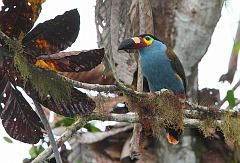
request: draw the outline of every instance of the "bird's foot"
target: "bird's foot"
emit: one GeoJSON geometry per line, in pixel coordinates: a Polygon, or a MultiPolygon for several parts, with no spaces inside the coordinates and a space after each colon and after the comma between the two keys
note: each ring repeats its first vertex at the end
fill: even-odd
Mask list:
{"type": "Polygon", "coordinates": [[[154,92],[158,95],[162,94],[163,93],[173,93],[171,90],[167,89],[162,89],[159,91],[154,92]]]}

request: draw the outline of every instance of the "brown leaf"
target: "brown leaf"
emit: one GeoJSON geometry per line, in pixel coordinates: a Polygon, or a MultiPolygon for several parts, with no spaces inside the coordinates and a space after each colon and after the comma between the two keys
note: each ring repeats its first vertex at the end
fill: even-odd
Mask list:
{"type": "Polygon", "coordinates": [[[4,105],[3,109],[1,113],[1,117],[3,126],[8,134],[13,138],[20,141],[27,143],[34,144],[38,142],[42,137],[43,139],[43,134],[41,130],[44,128],[38,115],[34,112],[29,104],[26,100],[14,85],[16,85],[9,81],[9,78],[6,72],[4,76],[0,82],[1,99],[0,103],[3,103],[4,105]]]}
{"type": "Polygon", "coordinates": [[[65,76],[69,78],[74,80],[79,81],[86,83],[97,84],[114,84],[115,80],[115,79],[111,71],[110,71],[106,74],[104,74],[105,68],[104,64],[99,64],[97,67],[89,71],[84,72],[80,72],[74,73],[75,72],[67,73],[61,73],[65,76]]]}
{"type": "Polygon", "coordinates": [[[41,4],[45,2],[45,0],[3,0],[3,2],[4,6],[2,6],[2,10],[0,12],[0,30],[10,37],[15,38],[22,39],[25,35],[33,26],[41,11],[41,4]]]}
{"type": "Polygon", "coordinates": [[[219,103],[220,99],[220,95],[219,90],[215,89],[203,88],[205,89],[203,89],[199,91],[198,92],[198,98],[199,104],[206,106],[213,106],[219,103]]]}
{"type": "Polygon", "coordinates": [[[72,43],[76,40],[79,31],[80,17],[78,12],[77,9],[73,9],[64,13],[63,15],[59,15],[52,19],[39,24],[23,38],[22,42],[25,47],[25,50],[32,55],[38,56],[44,54],[52,54],[64,50],[68,47],[72,45],[72,43]]]}
{"type": "Polygon", "coordinates": [[[36,58],[39,60],[43,60],[46,64],[53,64],[55,69],[58,71],[63,72],[77,72],[88,71],[94,68],[99,64],[101,63],[104,56],[104,51],[103,47],[102,49],[96,49],[85,51],[80,51],[62,52],[49,55],[42,55],[36,58]]]}

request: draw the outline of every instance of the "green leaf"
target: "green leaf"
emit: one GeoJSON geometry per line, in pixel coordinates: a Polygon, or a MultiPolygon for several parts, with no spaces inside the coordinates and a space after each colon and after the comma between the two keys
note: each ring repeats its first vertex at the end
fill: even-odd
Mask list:
{"type": "Polygon", "coordinates": [[[236,104],[233,90],[228,90],[227,93],[227,100],[229,104],[230,107],[232,108],[236,106],[236,104]]]}
{"type": "Polygon", "coordinates": [[[90,132],[101,132],[101,130],[95,126],[93,126],[95,125],[91,123],[87,123],[84,127],[85,128],[90,132]]]}
{"type": "Polygon", "coordinates": [[[9,143],[13,143],[13,141],[8,137],[3,137],[4,140],[9,143]]]}
{"type": "Polygon", "coordinates": [[[66,127],[70,126],[76,121],[72,118],[65,118],[55,123],[55,127],[65,126],[66,127]]]}
{"type": "Polygon", "coordinates": [[[44,147],[43,149],[42,145],[38,145],[40,146],[32,146],[30,150],[29,149],[29,153],[31,157],[31,159],[32,159],[36,158],[40,153],[44,151],[44,147]]]}
{"type": "Polygon", "coordinates": [[[32,146],[30,150],[29,149],[29,153],[31,157],[32,158],[36,158],[37,156],[37,147],[36,146],[32,146]]]}

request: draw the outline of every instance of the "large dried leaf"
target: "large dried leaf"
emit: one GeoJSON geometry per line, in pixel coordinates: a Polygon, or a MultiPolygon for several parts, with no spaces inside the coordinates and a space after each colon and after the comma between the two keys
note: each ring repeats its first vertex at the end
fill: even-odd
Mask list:
{"type": "Polygon", "coordinates": [[[69,100],[59,101],[56,100],[49,96],[49,97],[38,99],[38,100],[41,104],[49,109],[54,112],[58,114],[62,115],[66,117],[74,117],[78,115],[83,116],[89,115],[94,110],[96,105],[95,102],[84,93],[81,92],[74,88],[73,88],[71,92],[71,96],[69,100]]]}
{"type": "Polygon", "coordinates": [[[44,0],[3,0],[4,7],[3,5],[2,8],[0,12],[0,30],[10,37],[13,38],[17,38],[22,39],[24,36],[33,26],[41,11],[41,4],[46,1],[44,0]]]}
{"type": "Polygon", "coordinates": [[[215,89],[204,88],[204,89],[198,91],[198,101],[200,105],[207,106],[212,106],[217,105],[220,101],[220,95],[219,90],[215,89]]]}
{"type": "Polygon", "coordinates": [[[110,71],[107,73],[105,73],[105,67],[103,63],[101,63],[95,68],[89,71],[83,72],[73,72],[63,73],[61,74],[71,79],[79,81],[86,83],[97,84],[113,84],[115,83],[115,79],[111,71],[110,71]]]}
{"type": "Polygon", "coordinates": [[[41,130],[44,128],[38,115],[34,112],[29,104],[19,91],[14,85],[14,84],[9,81],[9,78],[6,72],[0,83],[1,99],[0,103],[4,104],[3,111],[2,109],[1,116],[3,126],[8,134],[13,138],[20,141],[27,143],[34,144],[38,142],[43,136],[43,134],[41,130]]]}
{"type": "Polygon", "coordinates": [[[43,55],[38,57],[37,59],[44,60],[45,63],[51,65],[49,66],[54,66],[54,67],[57,71],[64,72],[77,72],[88,71],[94,68],[99,64],[101,63],[104,56],[104,50],[103,48],[101,49],[97,49],[85,51],[80,51],[62,52],[50,55],[43,55]]]}
{"type": "MultiPolygon", "coordinates": [[[[70,145],[73,147],[73,151],[68,157],[70,162],[76,162],[77,160],[81,160],[84,162],[110,163],[118,163],[120,162],[121,152],[123,150],[123,146],[126,140],[130,135],[131,137],[131,132],[132,126],[130,125],[131,126],[119,127],[113,126],[110,131],[105,132],[91,133],[85,135],[85,133],[83,134],[78,133],[69,140],[70,145]],[[84,143],[86,142],[87,144],[84,143]],[[92,143],[90,144],[87,143],[92,143]]],[[[131,161],[129,162],[133,162],[135,161],[131,161]]],[[[152,161],[148,161],[146,162],[150,162],[152,161]]]]}
{"type": "Polygon", "coordinates": [[[39,24],[23,38],[22,42],[25,47],[27,51],[33,55],[38,56],[42,54],[52,54],[64,50],[68,47],[72,45],[72,44],[76,39],[78,35],[80,22],[80,17],[78,12],[77,9],[73,9],[64,13],[63,15],[59,15],[52,19],[39,24]]]}

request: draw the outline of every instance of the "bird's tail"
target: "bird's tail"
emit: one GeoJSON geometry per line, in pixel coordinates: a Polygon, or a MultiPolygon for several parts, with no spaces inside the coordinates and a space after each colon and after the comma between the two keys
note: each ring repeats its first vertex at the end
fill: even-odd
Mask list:
{"type": "Polygon", "coordinates": [[[165,127],[167,135],[167,139],[170,144],[174,144],[175,145],[179,143],[179,139],[180,139],[182,135],[182,131],[183,131],[180,127],[175,125],[176,126],[170,126],[166,128],[165,127]]]}

